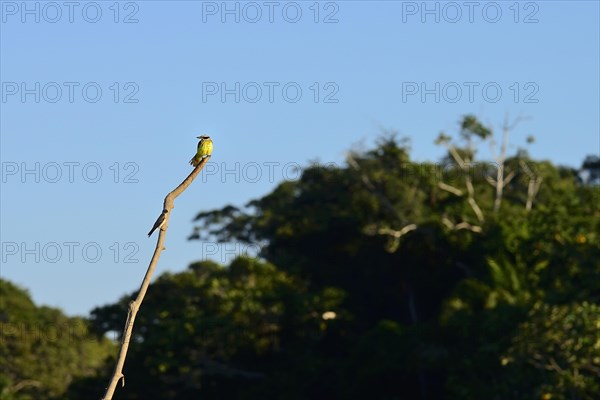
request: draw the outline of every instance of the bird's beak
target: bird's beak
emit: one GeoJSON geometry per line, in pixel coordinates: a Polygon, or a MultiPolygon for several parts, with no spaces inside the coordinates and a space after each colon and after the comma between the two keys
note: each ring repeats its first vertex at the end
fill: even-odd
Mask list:
{"type": "Polygon", "coordinates": [[[198,139],[201,139],[203,137],[201,136],[197,136],[198,139]]]}

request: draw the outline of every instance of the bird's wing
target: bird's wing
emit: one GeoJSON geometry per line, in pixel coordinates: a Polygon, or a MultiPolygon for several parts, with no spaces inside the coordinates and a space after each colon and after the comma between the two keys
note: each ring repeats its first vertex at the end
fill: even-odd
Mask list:
{"type": "Polygon", "coordinates": [[[150,237],[153,232],[159,227],[161,226],[165,219],[165,215],[166,214],[162,213],[161,214],[157,219],[154,225],[148,234],[148,237],[150,237]]]}

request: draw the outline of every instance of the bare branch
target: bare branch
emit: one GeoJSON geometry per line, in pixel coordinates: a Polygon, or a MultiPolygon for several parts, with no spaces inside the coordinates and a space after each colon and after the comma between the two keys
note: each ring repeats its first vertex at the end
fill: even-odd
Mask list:
{"type": "Polygon", "coordinates": [[[533,203],[534,200],[538,192],[542,182],[542,178],[541,177],[537,177],[536,179],[530,181],[528,185],[528,196],[526,204],[526,210],[527,212],[531,211],[533,203]]]}
{"type": "MultiPolygon", "coordinates": [[[[479,221],[482,222],[484,221],[484,217],[482,212],[475,199],[474,194],[474,188],[472,183],[472,179],[470,175],[468,170],[470,165],[470,160],[465,161],[460,155],[452,144],[444,144],[454,159],[461,169],[465,174],[465,184],[467,188],[468,198],[468,202],[471,207],[475,213],[479,221]]],[[[472,141],[468,138],[468,147],[472,154],[473,152],[473,146],[472,141]]],[[[452,186],[441,183],[446,186],[442,187],[439,183],[440,188],[450,191],[455,194],[457,193],[451,190],[447,190],[452,186]]],[[[457,191],[459,189],[453,188],[457,191]]]]}
{"type": "Polygon", "coordinates": [[[446,184],[445,183],[440,181],[439,183],[438,181],[438,186],[439,188],[447,191],[456,195],[457,196],[463,196],[463,192],[459,189],[453,186],[446,184]]]}
{"type": "Polygon", "coordinates": [[[496,194],[494,202],[494,206],[493,210],[495,214],[498,212],[500,208],[503,193],[504,183],[504,164],[506,155],[506,151],[508,143],[508,139],[510,130],[508,126],[508,116],[507,114],[503,127],[503,136],[500,150],[500,154],[496,157],[497,167],[497,175],[495,181],[496,194]]]}
{"type": "Polygon", "coordinates": [[[479,226],[470,224],[471,223],[464,222],[464,221],[457,224],[455,224],[446,217],[444,216],[442,219],[442,223],[447,227],[452,230],[469,230],[476,233],[481,233],[483,229],[479,226]]]}
{"type": "Polygon", "coordinates": [[[28,379],[27,379],[22,381],[7,389],[11,393],[15,393],[26,387],[41,387],[44,385],[39,381],[28,379]]]}
{"type": "Polygon", "coordinates": [[[129,303],[129,309],[122,337],[121,347],[114,371],[104,396],[101,400],[111,400],[117,385],[122,380],[123,386],[125,377],[122,371],[126,357],[136,316],[143,301],[150,283],[150,281],[161,253],[164,248],[165,238],[171,211],[174,207],[174,201],[192,182],[197,176],[209,160],[210,156],[204,158],[184,180],[184,181],[165,197],[164,202],[163,210],[166,210],[165,221],[160,228],[156,246],[149,265],[136,298],[129,303]]]}
{"type": "Polygon", "coordinates": [[[504,178],[503,185],[504,186],[506,186],[514,177],[516,172],[512,171],[504,178]]]}
{"type": "Polygon", "coordinates": [[[509,130],[511,131],[515,129],[518,125],[524,121],[531,120],[532,118],[528,116],[525,116],[521,114],[519,114],[513,121],[511,124],[508,124],[508,114],[506,117],[504,126],[509,130]]]}
{"type": "Polygon", "coordinates": [[[510,181],[514,176],[514,172],[509,173],[506,177],[504,177],[506,156],[509,140],[509,133],[516,128],[518,124],[527,118],[520,115],[511,123],[509,121],[509,117],[507,113],[502,128],[503,133],[502,142],[500,148],[500,154],[496,155],[495,148],[495,143],[492,138],[491,146],[494,156],[498,165],[497,170],[497,176],[495,180],[496,195],[495,197],[493,210],[495,214],[500,210],[503,194],[503,189],[510,181]]]}
{"type": "Polygon", "coordinates": [[[448,218],[444,217],[442,219],[442,223],[449,228],[449,229],[454,230],[455,224],[452,223],[448,218]]]}
{"type": "MultiPolygon", "coordinates": [[[[385,194],[379,191],[364,172],[361,171],[361,168],[350,152],[347,156],[347,161],[349,165],[361,174],[361,180],[369,190],[379,198],[381,202],[388,210],[392,212],[401,223],[404,223],[405,219],[400,214],[393,204],[385,194]]],[[[365,230],[366,233],[372,235],[377,234],[393,236],[393,245],[390,247],[395,250],[398,246],[400,237],[409,232],[417,229],[417,225],[412,223],[405,226],[399,230],[395,230],[390,228],[380,228],[378,229],[374,226],[367,227],[365,230]]],[[[412,196],[414,201],[417,196],[412,196]]],[[[412,189],[416,192],[416,186],[412,189]]]]}
{"type": "Polygon", "coordinates": [[[449,145],[447,147],[450,153],[461,169],[465,170],[465,162],[463,159],[456,150],[455,146],[449,145]]]}
{"type": "Polygon", "coordinates": [[[410,224],[403,227],[403,228],[399,230],[395,230],[388,228],[381,228],[377,230],[377,233],[383,235],[389,235],[394,237],[395,238],[399,238],[403,236],[407,233],[409,232],[417,229],[417,225],[415,224],[410,224]]]}
{"type": "Polygon", "coordinates": [[[489,140],[490,142],[490,151],[494,159],[498,159],[498,156],[496,152],[496,142],[493,137],[492,135],[489,140]]]}
{"type": "Polygon", "coordinates": [[[462,222],[458,224],[456,224],[454,229],[457,230],[465,229],[470,230],[476,233],[480,233],[482,232],[482,228],[480,226],[472,225],[466,222],[462,222]]]}
{"type": "Polygon", "coordinates": [[[528,176],[529,178],[528,189],[528,193],[525,207],[527,212],[531,211],[533,204],[533,202],[540,188],[543,179],[535,174],[523,160],[520,160],[520,165],[528,176]]]}
{"type": "Polygon", "coordinates": [[[468,202],[471,207],[476,215],[479,221],[482,222],[484,221],[484,217],[483,213],[477,203],[474,196],[474,189],[471,178],[468,174],[465,178],[466,184],[468,191],[468,202]]]}

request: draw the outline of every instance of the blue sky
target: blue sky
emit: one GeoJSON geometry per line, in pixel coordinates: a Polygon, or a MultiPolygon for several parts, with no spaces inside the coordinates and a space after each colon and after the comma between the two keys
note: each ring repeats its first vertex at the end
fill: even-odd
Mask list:
{"type": "Polygon", "coordinates": [[[184,270],[190,262],[207,257],[223,262],[246,249],[187,241],[195,213],[231,204],[240,205],[269,192],[279,180],[296,178],[293,167],[313,161],[342,163],[346,150],[371,147],[383,129],[393,129],[411,138],[415,160],[437,160],[444,152],[432,143],[441,130],[452,134],[461,115],[473,113],[498,127],[506,114],[531,117],[514,131],[511,144],[522,147],[528,134],[537,137],[532,156],[578,167],[586,154],[599,154],[599,3],[595,1],[474,2],[471,10],[464,2],[343,1],[339,2],[234,2],[168,1],[47,3],[3,1],[0,44],[2,189],[1,196],[2,276],[28,289],[36,302],[58,307],[70,314],[86,314],[92,307],[112,302],[139,287],[156,240],[145,236],[161,209],[163,197],[187,175],[199,134],[210,134],[216,142],[210,168],[177,200],[157,273],[184,270]]]}

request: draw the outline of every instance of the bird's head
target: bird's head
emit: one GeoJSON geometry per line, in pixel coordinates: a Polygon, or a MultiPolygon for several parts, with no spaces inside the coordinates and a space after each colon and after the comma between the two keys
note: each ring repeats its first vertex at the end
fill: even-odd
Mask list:
{"type": "Polygon", "coordinates": [[[200,135],[202,136],[197,136],[198,139],[205,140],[205,139],[209,139],[211,138],[207,135],[200,135]]]}

